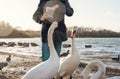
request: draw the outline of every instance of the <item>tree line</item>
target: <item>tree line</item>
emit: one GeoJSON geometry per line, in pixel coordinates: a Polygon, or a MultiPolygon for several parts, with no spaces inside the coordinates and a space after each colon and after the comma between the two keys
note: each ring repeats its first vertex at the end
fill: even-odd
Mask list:
{"type": "MultiPolygon", "coordinates": [[[[102,37],[100,38],[105,37],[120,37],[120,32],[116,32],[111,30],[103,29],[94,30],[94,28],[90,27],[85,27],[81,26],[83,27],[76,26],[78,29],[76,35],[76,37],[102,37]]],[[[40,37],[41,35],[40,36],[40,31],[27,30],[23,31],[24,30],[18,30],[14,28],[12,29],[14,29],[12,33],[8,36],[6,36],[12,38],[17,37],[17,38],[21,37],[19,38],[24,37],[22,38],[27,37],[25,38],[32,37],[40,37]]],[[[12,27],[7,21],[7,23],[3,21],[1,21],[0,24],[0,29],[1,31],[3,27],[12,27]]],[[[73,27],[67,27],[67,34],[69,38],[71,35],[71,31],[73,27]]]]}
{"type": "MultiPolygon", "coordinates": [[[[90,27],[91,28],[87,27],[78,27],[78,30],[76,34],[76,37],[120,37],[120,32],[115,32],[111,30],[104,29],[94,30],[94,29],[90,27]]],[[[71,34],[72,27],[69,27],[67,31],[67,34],[69,38],[71,34]]],[[[76,25],[76,27],[77,27],[77,26],[76,25]]]]}

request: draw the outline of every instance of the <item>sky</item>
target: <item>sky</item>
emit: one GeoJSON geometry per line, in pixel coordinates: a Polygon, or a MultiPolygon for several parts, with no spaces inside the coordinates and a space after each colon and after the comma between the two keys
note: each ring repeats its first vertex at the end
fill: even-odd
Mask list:
{"type": "MultiPolygon", "coordinates": [[[[101,28],[115,31],[120,32],[120,0],[69,0],[69,2],[71,6],[74,10],[74,12],[73,16],[70,17],[66,16],[65,18],[65,22],[67,26],[67,27],[72,26],[82,26],[86,27],[101,28]]],[[[21,27],[21,29],[28,30],[32,29],[33,30],[41,30],[41,25],[35,22],[32,18],[33,13],[34,13],[37,8],[38,4],[40,0],[0,0],[0,21],[2,21],[9,22],[11,26],[16,27],[21,27]]]]}

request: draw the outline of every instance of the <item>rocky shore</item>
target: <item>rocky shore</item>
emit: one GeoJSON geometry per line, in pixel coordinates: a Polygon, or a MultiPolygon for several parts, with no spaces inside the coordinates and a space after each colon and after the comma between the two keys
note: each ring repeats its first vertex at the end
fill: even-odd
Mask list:
{"type": "MultiPolygon", "coordinates": [[[[11,55],[11,60],[8,64],[7,66],[2,69],[1,68],[0,75],[0,79],[21,79],[21,78],[29,69],[38,64],[41,63],[41,58],[39,57],[28,55],[23,55],[12,53],[10,53],[0,52],[0,63],[2,62],[6,62],[6,58],[10,55],[11,55]]],[[[120,76],[120,71],[119,69],[115,69],[113,68],[107,67],[106,75],[102,78],[104,79],[115,76],[120,76]]],[[[81,63],[74,73],[73,74],[73,79],[80,79],[79,77],[81,72],[85,67],[87,64],[83,62],[81,62],[81,63]]],[[[66,77],[65,79],[67,79],[66,77]]]]}

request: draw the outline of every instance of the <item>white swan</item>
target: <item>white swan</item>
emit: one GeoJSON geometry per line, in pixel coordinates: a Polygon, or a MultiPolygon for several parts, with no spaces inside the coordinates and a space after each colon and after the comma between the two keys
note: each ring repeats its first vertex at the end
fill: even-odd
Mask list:
{"type": "MultiPolygon", "coordinates": [[[[80,63],[80,58],[75,45],[75,38],[76,28],[74,28],[72,34],[72,45],[71,52],[68,56],[63,59],[60,60],[60,67],[58,71],[59,75],[61,78],[62,79],[62,77],[69,76],[69,74],[71,79],[73,77],[71,76],[74,71],[78,66],[80,63]]],[[[58,76],[57,74],[57,78],[60,78],[58,76]]]]}
{"type": "Polygon", "coordinates": [[[93,61],[88,64],[82,72],[80,76],[80,79],[103,79],[101,78],[104,74],[105,76],[106,70],[106,68],[103,62],[96,60],[97,61],[93,61]],[[95,67],[96,65],[98,67],[98,71],[95,73],[93,73],[90,75],[91,70],[95,67]]]}
{"type": "Polygon", "coordinates": [[[52,35],[54,31],[54,30],[58,25],[58,23],[57,22],[53,22],[49,29],[48,34],[48,45],[50,49],[50,56],[48,60],[39,64],[31,69],[24,75],[22,79],[53,79],[53,78],[56,74],[58,71],[60,63],[59,56],[58,56],[53,44],[52,35]]]}

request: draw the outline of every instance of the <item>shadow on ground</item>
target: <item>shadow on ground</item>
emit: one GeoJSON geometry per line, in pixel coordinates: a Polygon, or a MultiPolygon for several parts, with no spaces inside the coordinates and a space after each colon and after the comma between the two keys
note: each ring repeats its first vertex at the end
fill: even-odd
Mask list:
{"type": "Polygon", "coordinates": [[[0,79],[10,79],[4,76],[1,76],[0,74],[0,79]]]}

